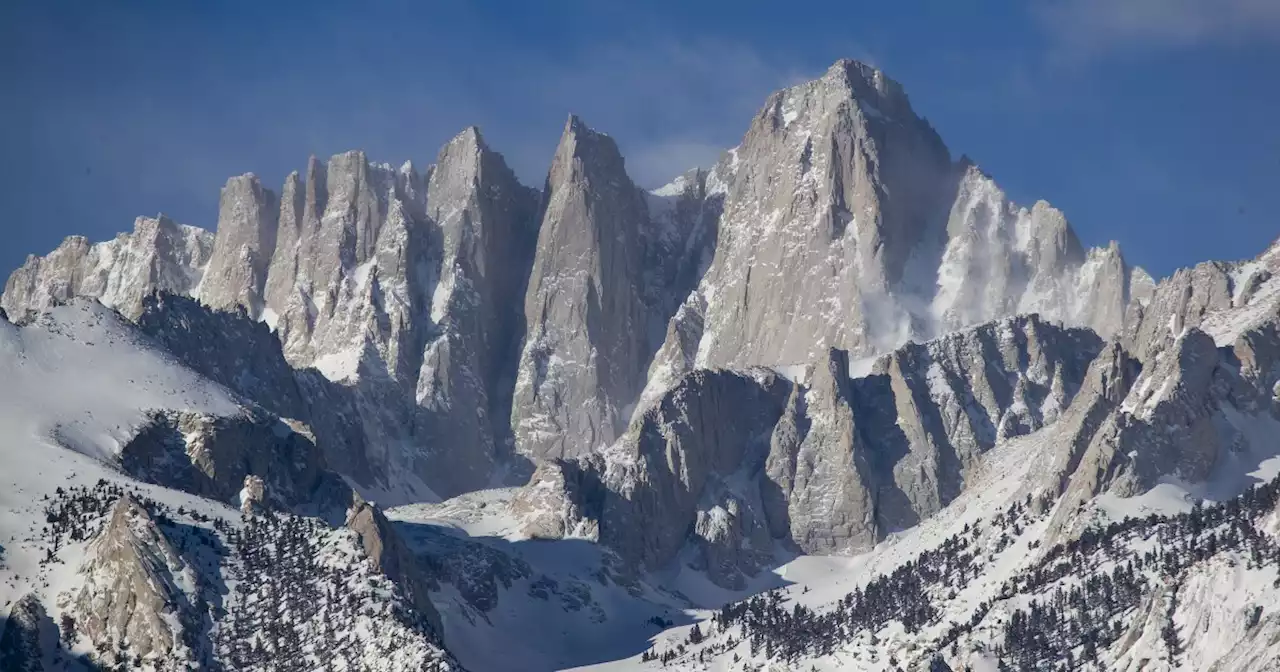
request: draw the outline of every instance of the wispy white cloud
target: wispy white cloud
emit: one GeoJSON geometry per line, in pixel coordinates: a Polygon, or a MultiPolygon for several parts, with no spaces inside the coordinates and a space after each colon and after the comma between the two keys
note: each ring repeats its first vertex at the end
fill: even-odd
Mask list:
{"type": "Polygon", "coordinates": [[[1092,58],[1112,52],[1259,42],[1280,43],[1280,0],[1043,0],[1036,8],[1036,16],[1053,40],[1056,56],[1071,58],[1092,58]]]}
{"type": "MultiPolygon", "coordinates": [[[[736,144],[747,128],[751,118],[772,91],[817,75],[793,63],[777,62],[743,45],[713,39],[688,43],[668,41],[601,45],[585,49],[572,62],[527,62],[513,96],[544,109],[561,109],[563,116],[574,112],[596,129],[614,136],[622,148],[631,177],[643,186],[656,186],[695,166],[709,167],[722,151],[736,144]]],[[[550,152],[535,161],[545,167],[550,152]]]]}

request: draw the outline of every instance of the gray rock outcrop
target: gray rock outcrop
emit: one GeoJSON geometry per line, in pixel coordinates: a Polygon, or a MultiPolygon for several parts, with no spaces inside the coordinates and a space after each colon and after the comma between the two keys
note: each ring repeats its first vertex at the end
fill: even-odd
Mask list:
{"type": "Polygon", "coordinates": [[[792,394],[804,396],[787,404],[787,414],[771,436],[770,451],[760,484],[765,501],[786,499],[786,511],[775,511],[769,516],[774,530],[781,530],[798,547],[812,553],[846,553],[867,550],[882,536],[876,514],[875,488],[871,451],[855,418],[856,401],[846,352],[832,349],[826,359],[813,366],[812,375],[806,387],[797,387],[792,394]]]}
{"type": "Polygon", "coordinates": [[[441,228],[442,256],[439,279],[430,307],[434,331],[425,348],[415,390],[416,403],[429,410],[430,442],[461,447],[436,466],[459,480],[453,492],[463,491],[485,481],[495,466],[511,452],[510,422],[514,372],[524,321],[521,307],[536,237],[537,192],[521,185],[502,157],[488,148],[476,128],[469,128],[444,147],[429,178],[426,197],[430,218],[441,228]]]}
{"type": "Polygon", "coordinates": [[[888,533],[908,527],[940,510],[964,491],[966,475],[999,440],[1027,434],[1058,421],[1081,388],[1102,342],[1087,329],[1065,329],[1032,316],[997,321],[922,344],[910,344],[872,362],[851,362],[846,352],[834,349],[792,381],[765,369],[694,371],[647,408],[612,447],[584,458],[541,464],[531,483],[512,499],[511,509],[532,537],[586,536],[615,551],[626,567],[659,568],[673,561],[685,547],[694,549],[689,562],[723,587],[740,587],[774,558],[775,540],[806,553],[851,553],[868,549],[888,533]]]}
{"type": "MultiPolygon", "coordinates": [[[[1165,479],[1196,485],[1209,497],[1220,498],[1233,496],[1242,466],[1248,469],[1277,454],[1273,433],[1280,425],[1280,405],[1274,392],[1280,379],[1280,330],[1276,318],[1242,333],[1231,346],[1217,347],[1211,337],[1194,326],[1186,330],[1166,348],[1153,353],[1135,378],[1131,373],[1118,377],[1107,372],[1120,370],[1101,357],[1090,377],[1089,394],[1078,397],[1078,404],[1103,395],[1110,410],[1092,432],[1058,435],[1072,445],[1054,450],[1064,501],[1053,521],[1055,534],[1071,534],[1080,505],[1105,492],[1127,498],[1145,493],[1165,479]],[[1096,394],[1097,383],[1109,377],[1113,382],[1107,394],[1096,394]]],[[[1135,361],[1116,345],[1112,345],[1114,363],[1135,361]]],[[[1071,414],[1097,416],[1097,410],[1072,408],[1071,414]]]]}
{"type": "Polygon", "coordinates": [[[426,620],[438,641],[442,631],[440,617],[429,597],[430,586],[429,579],[423,574],[411,552],[382,512],[375,505],[361,501],[352,506],[344,526],[357,534],[359,542],[374,570],[384,575],[402,589],[420,616],[426,620]]]}
{"type": "Polygon", "coordinates": [[[46,257],[29,256],[23,266],[12,273],[6,283],[0,305],[17,320],[29,310],[41,311],[77,296],[96,297],[104,304],[132,317],[140,311],[143,298],[157,289],[177,293],[192,293],[198,285],[212,252],[214,235],[198,228],[177,224],[162,214],[157,218],[138,217],[132,233],[122,233],[109,241],[91,244],[82,236],[71,236],[46,257]]]}
{"type": "Polygon", "coordinates": [[[201,658],[192,637],[197,611],[182,585],[189,580],[191,571],[142,504],[126,493],[113,506],[109,522],[92,542],[80,570],[84,580],[72,599],[71,606],[79,632],[91,642],[97,651],[105,653],[119,651],[131,657],[151,658],[173,668],[193,664],[201,658]]]}
{"type": "Polygon", "coordinates": [[[1106,338],[1125,329],[1126,308],[1151,291],[1147,275],[1126,265],[1117,245],[1085,250],[1062,213],[1043,201],[1028,209],[1013,204],[993,180],[964,157],[955,163],[929,123],[916,115],[900,86],[875,68],[841,60],[821,78],[771,95],[739,146],[730,151],[706,176],[707,193],[721,200],[716,210],[714,260],[674,315],[651,367],[641,405],[651,403],[688,371],[703,367],[796,366],[821,359],[829,347],[844,350],[856,359],[888,352],[910,340],[923,340],[1010,315],[1035,313],[1072,326],[1088,326],[1106,338]]]}
{"type": "Polygon", "coordinates": [[[275,509],[302,512],[340,523],[353,499],[353,493],[339,475],[329,470],[309,431],[303,425],[247,408],[243,415],[226,417],[179,411],[154,412],[134,437],[121,448],[120,459],[125,472],[140,480],[156,483],[237,506],[248,478],[254,477],[262,487],[260,502],[275,509]]]}
{"type": "Polygon", "coordinates": [[[813,367],[801,396],[792,399],[771,440],[771,450],[760,484],[772,532],[811,554],[867,550],[889,532],[908,528],[940,510],[963,492],[968,474],[999,441],[1030,433],[1057,421],[1077,393],[1102,342],[1087,329],[1062,329],[1032,315],[993,322],[920,344],[909,344],[874,361],[865,375],[851,377],[847,355],[837,350],[813,367]]]}
{"type": "Polygon", "coordinates": [[[41,672],[46,669],[46,662],[54,657],[59,648],[59,630],[35,594],[28,593],[15,602],[10,609],[0,636],[0,670],[7,672],[41,672]]]}
{"type": "Polygon", "coordinates": [[[275,194],[262,186],[257,176],[252,173],[229,179],[221,192],[217,226],[212,253],[196,292],[204,303],[216,309],[244,306],[255,319],[260,316],[265,305],[263,296],[269,267],[276,244],[280,205],[275,194]]]}
{"type": "Polygon", "coordinates": [[[518,368],[511,422],[519,450],[541,458],[579,455],[612,443],[626,425],[630,409],[644,385],[648,351],[647,316],[641,285],[643,256],[642,233],[648,224],[647,206],[641,191],[629,180],[614,140],[590,129],[574,116],[567,122],[549,172],[543,196],[542,221],[525,302],[526,333],[518,368]]]}

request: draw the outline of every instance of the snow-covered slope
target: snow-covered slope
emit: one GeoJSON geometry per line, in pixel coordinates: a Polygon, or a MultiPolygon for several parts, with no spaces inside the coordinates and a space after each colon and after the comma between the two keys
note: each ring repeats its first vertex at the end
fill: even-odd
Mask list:
{"type": "Polygon", "coordinates": [[[1275,485],[1280,455],[1280,242],[1249,262],[1206,262],[1155,283],[1111,245],[1088,249],[1049,203],[1020,207],[967,158],[954,159],[896,82],[869,65],[840,60],[820,77],[770,95],[738,145],[708,170],[694,169],[649,194],[634,186],[615,142],[570,116],[541,191],[524,187],[473,127],[452,138],[428,169],[375,163],[358,150],[311,161],[275,194],[254,174],[230,178],[221,195],[216,234],[156,217],[103,244],[73,236],[46,257],[32,257],[5,282],[0,327],[0,641],[18,669],[88,661],[163,669],[457,669],[509,671],[573,668],[816,669],[1267,669],[1277,654],[1275,485]]]}
{"type": "Polygon", "coordinates": [[[408,607],[400,587],[382,574],[358,542],[357,533],[279,510],[281,506],[313,509],[340,506],[352,493],[340,480],[326,480],[322,461],[301,435],[277,419],[269,420],[226,388],[189,369],[113,311],[90,299],[55,307],[24,326],[0,320],[0,536],[0,634],[7,643],[0,660],[5,670],[130,663],[157,670],[187,668],[280,669],[281,661],[305,651],[312,663],[339,669],[454,669],[422,611],[408,607]],[[164,468],[136,469],[145,447],[162,445],[175,440],[178,452],[164,468]],[[171,439],[148,438],[159,418],[175,418],[177,435],[171,439]],[[121,470],[184,488],[189,492],[136,481],[121,470]],[[256,485],[238,494],[219,482],[228,478],[256,485]],[[245,517],[227,504],[240,500],[253,515],[245,517]],[[194,481],[179,477],[189,459],[194,481]],[[263,434],[235,432],[261,425],[263,434]]]}
{"type": "Polygon", "coordinates": [[[1275,514],[1280,482],[1274,480],[1220,504],[1190,509],[1169,518],[1148,514],[1136,519],[1138,505],[1113,500],[1115,519],[1099,515],[1081,539],[1052,547],[1044,541],[1054,509],[1043,438],[1033,435],[1010,442],[988,455],[978,486],[932,518],[861,555],[847,558],[801,557],[774,570],[786,585],[766,595],[716,609],[694,610],[699,635],[689,626],[665,631],[641,657],[591,669],[672,669],[695,670],[786,669],[853,670],[929,669],[939,659],[954,669],[996,669],[998,661],[1031,669],[1054,669],[1068,660],[1070,669],[1274,670],[1280,657],[1280,615],[1273,606],[1280,593],[1280,540],[1265,525],[1275,514]]]}
{"type": "Polygon", "coordinates": [[[6,429],[0,441],[13,450],[33,450],[32,446],[47,445],[63,446],[97,458],[115,458],[150,410],[180,410],[222,415],[237,414],[241,409],[228,390],[201,377],[180,365],[173,357],[153,345],[118,314],[91,299],[78,299],[39,315],[33,322],[22,327],[0,319],[0,418],[0,425],[6,429]]]}

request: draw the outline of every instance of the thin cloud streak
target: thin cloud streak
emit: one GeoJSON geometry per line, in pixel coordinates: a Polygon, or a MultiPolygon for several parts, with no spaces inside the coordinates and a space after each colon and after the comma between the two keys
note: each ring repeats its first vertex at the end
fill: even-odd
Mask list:
{"type": "MultiPolygon", "coordinates": [[[[660,42],[601,45],[586,49],[571,63],[529,62],[502,95],[539,109],[560,111],[559,123],[572,112],[597,130],[616,137],[634,181],[646,187],[658,186],[693,167],[709,167],[721,152],[737,144],[753,116],[771,92],[816,75],[799,66],[778,63],[742,45],[706,39],[694,43],[660,42]]],[[[518,173],[528,181],[537,170],[539,183],[557,138],[552,133],[535,157],[526,155],[532,144],[509,156],[518,173]]],[[[493,143],[496,150],[505,151],[500,142],[493,143]]]]}
{"type": "Polygon", "coordinates": [[[1275,0],[1045,0],[1035,7],[1034,14],[1053,42],[1050,47],[1056,59],[1085,60],[1095,59],[1111,53],[1141,51],[1156,49],[1178,49],[1214,45],[1236,45],[1254,42],[1280,44],[1280,3],[1275,0]]]}

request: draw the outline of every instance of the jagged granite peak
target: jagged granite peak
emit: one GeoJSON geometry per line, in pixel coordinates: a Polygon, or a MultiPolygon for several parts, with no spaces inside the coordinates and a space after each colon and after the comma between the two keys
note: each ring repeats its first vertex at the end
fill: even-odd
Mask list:
{"type": "MultiPolygon", "coordinates": [[[[298,268],[302,260],[299,254],[303,236],[303,225],[307,194],[312,185],[304,182],[297,171],[293,171],[286,178],[280,194],[280,211],[277,217],[276,239],[273,252],[269,262],[263,297],[265,305],[282,306],[287,303],[297,278],[298,268]]],[[[318,170],[314,156],[309,161],[308,180],[319,179],[314,175],[318,170]]],[[[274,327],[277,316],[272,311],[262,316],[274,327]]]]}
{"type": "Polygon", "coordinates": [[[1106,337],[1121,332],[1134,281],[1145,292],[1144,275],[1127,266],[1116,245],[1085,251],[1062,213],[1043,201],[1025,209],[1012,203],[990,177],[965,157],[954,163],[935,131],[913,111],[901,87],[873,67],[841,60],[819,79],[771,94],[741,143],[710,171],[707,191],[723,199],[714,227],[714,260],[678,310],[651,367],[642,403],[650,403],[687,371],[707,366],[798,365],[821,358],[828,347],[843,349],[856,358],[887,352],[909,340],[921,340],[1014,314],[1035,312],[1070,325],[1088,326],[1106,337]]]}
{"type": "Polygon", "coordinates": [[[566,460],[555,459],[541,462],[529,484],[511,498],[510,511],[522,520],[523,533],[539,538],[584,538],[600,543],[618,555],[618,577],[625,582],[645,569],[656,570],[672,562],[688,543],[696,548],[690,562],[722,586],[738,586],[765,567],[773,552],[764,510],[750,476],[761,467],[768,448],[769,433],[778,420],[791,387],[786,379],[770,371],[759,369],[747,372],[701,370],[689,374],[643,414],[633,420],[626,433],[604,452],[566,460]]]}
{"type": "Polygon", "coordinates": [[[269,268],[277,242],[277,230],[282,207],[275,193],[263,187],[256,174],[248,173],[228,180],[221,192],[217,225],[213,251],[197,292],[203,302],[215,308],[244,306],[255,319],[260,315],[264,307],[264,292],[269,268]]]}
{"type": "Polygon", "coordinates": [[[1117,341],[1108,342],[1090,364],[1079,391],[1062,414],[1052,440],[1055,444],[1051,451],[1053,462],[1049,470],[1054,480],[1049,486],[1060,492],[1067,488],[1069,478],[1076,473],[1094,436],[1118,409],[1129,393],[1142,368],[1141,364],[1117,341]]]}
{"type": "Polygon", "coordinates": [[[476,127],[470,127],[451,140],[441,151],[426,185],[427,213],[441,230],[441,271],[431,301],[431,318],[436,331],[425,347],[415,393],[417,403],[435,412],[432,437],[437,443],[467,446],[468,464],[457,464],[451,472],[468,467],[475,475],[463,475],[459,490],[481,484],[509,442],[513,365],[518,354],[523,322],[522,302],[536,236],[537,192],[521,185],[500,154],[488,148],[476,127]]]}
{"type": "Polygon", "coordinates": [[[569,118],[554,156],[544,189],[540,230],[525,302],[526,331],[518,367],[511,420],[517,448],[531,456],[552,457],[581,454],[611,444],[625,426],[631,406],[643,387],[648,360],[647,315],[641,284],[643,254],[642,235],[649,222],[645,198],[628,176],[614,140],[587,127],[576,117],[569,118]]]}
{"type": "Polygon", "coordinates": [[[1079,514],[1080,505],[1105,492],[1118,497],[1139,496],[1164,481],[1199,484],[1208,498],[1231,496],[1233,465],[1255,465],[1276,454],[1274,432],[1280,429],[1280,403],[1275,388],[1280,379],[1280,313],[1275,313],[1270,320],[1244,330],[1231,345],[1217,346],[1213,337],[1194,326],[1183,331],[1167,346],[1150,355],[1118,404],[1090,436],[1071,437],[1077,443],[1059,459],[1067,461],[1064,501],[1053,521],[1054,533],[1068,536],[1077,532],[1084,519],[1079,514]],[[1220,475],[1226,469],[1225,483],[1220,475]]]}
{"type": "Polygon", "coordinates": [[[657,569],[672,561],[687,543],[695,549],[691,562],[722,587],[741,586],[774,556],[765,535],[806,553],[852,553],[867,550],[892,532],[908,528],[940,510],[964,492],[967,476],[999,441],[1033,432],[1058,420],[1075,396],[1103,342],[1087,329],[1066,329],[1032,315],[996,321],[921,344],[910,344],[875,360],[851,360],[847,353],[833,349],[799,374],[788,368],[789,379],[769,369],[698,370],[688,374],[635,418],[626,433],[609,449],[578,459],[540,464],[531,483],[512,499],[512,510],[531,536],[580,536],[598,541],[618,554],[624,566],[657,569]]]}
{"type": "Polygon", "coordinates": [[[1131,301],[1127,309],[1124,341],[1143,360],[1166,348],[1186,330],[1195,327],[1208,333],[1219,347],[1230,345],[1242,333],[1267,321],[1280,313],[1280,246],[1274,243],[1255,259],[1239,262],[1205,262],[1180,270],[1144,291],[1144,295],[1131,301]]]}
{"type": "Polygon", "coordinates": [[[948,242],[938,269],[938,288],[930,306],[937,331],[946,331],[1006,315],[1033,312],[1074,325],[1087,326],[1106,338],[1123,329],[1131,272],[1115,243],[1085,251],[1062,212],[1041,200],[1028,209],[1010,202],[994,180],[975,165],[967,166],[961,179],[947,225],[948,242]]]}
{"type": "Polygon", "coordinates": [[[126,493],[117,500],[111,511],[109,522],[92,542],[80,569],[85,581],[73,598],[71,608],[78,630],[101,652],[123,651],[127,655],[164,661],[165,667],[198,664],[207,652],[195,650],[191,636],[197,612],[192,603],[192,591],[196,590],[193,571],[163,533],[149,512],[133,495],[126,493]]]}
{"type": "MultiPolygon", "coordinates": [[[[716,486],[730,490],[750,483],[731,483],[731,476],[748,465],[762,463],[767,448],[770,429],[778,422],[790,385],[785,379],[769,371],[735,372],[722,370],[694,372],[633,424],[619,442],[608,449],[601,483],[605,485],[599,517],[599,541],[641,567],[658,568],[670,561],[685,543],[690,524],[696,520],[708,484],[716,480],[716,486]]],[[[705,559],[709,566],[717,566],[714,558],[705,559]]],[[[743,499],[750,500],[749,490],[743,489],[743,499]]],[[[757,520],[763,525],[763,512],[756,513],[757,520]]]]}
{"type": "MultiPolygon", "coordinates": [[[[300,366],[315,365],[335,380],[355,377],[369,345],[382,359],[373,366],[409,386],[416,376],[426,324],[416,317],[427,304],[435,277],[432,252],[435,232],[425,217],[425,190],[422,179],[410,165],[399,171],[388,165],[370,163],[362,152],[353,151],[333,156],[322,170],[315,158],[310,162],[297,244],[274,257],[271,273],[282,273],[280,280],[267,276],[273,301],[268,305],[290,362],[300,366]]],[[[282,199],[282,219],[287,230],[296,216],[296,187],[292,198],[282,199]]]]}
{"type": "Polygon", "coordinates": [[[46,257],[29,256],[24,264],[9,276],[0,303],[15,319],[30,310],[43,311],[58,303],[79,296],[91,296],[131,317],[141,309],[142,298],[156,289],[187,294],[194,292],[210,258],[214,241],[214,235],[199,228],[178,224],[162,214],[154,218],[137,217],[132,233],[120,233],[113,240],[91,244],[82,236],[70,236],[46,257]]]}
{"type": "Polygon", "coordinates": [[[771,440],[771,452],[759,482],[773,533],[809,553],[850,552],[869,548],[890,532],[906,529],[939,511],[964,491],[966,480],[983,455],[1001,441],[1035,431],[1056,421],[1079,389],[1088,367],[1102,342],[1086,329],[1062,329],[1033,315],[997,321],[920,344],[909,344],[872,362],[854,362],[862,371],[851,371],[846,353],[834,350],[807,373],[803,395],[791,401],[771,440]]]}
{"type": "Polygon", "coordinates": [[[778,520],[785,519],[784,529],[796,546],[810,553],[834,554],[864,551],[872,547],[882,536],[876,514],[875,487],[871,456],[855,417],[856,403],[847,352],[831,349],[825,359],[814,366],[802,401],[798,399],[787,405],[788,415],[776,427],[770,442],[770,451],[760,484],[764,501],[786,499],[786,512],[775,511],[769,517],[775,530],[781,529],[778,520]],[[796,416],[797,411],[803,411],[804,418],[796,416]]]}
{"type": "Polygon", "coordinates": [[[934,131],[913,113],[899,88],[878,72],[847,60],[836,64],[823,78],[774,93],[756,116],[742,142],[713,169],[711,179],[725,194],[714,259],[698,287],[708,311],[695,365],[708,366],[797,363],[815,360],[830,346],[865,355],[900,343],[907,334],[873,334],[871,324],[894,324],[907,316],[879,312],[890,290],[902,282],[917,243],[935,238],[952,171],[949,154],[934,131]]]}

